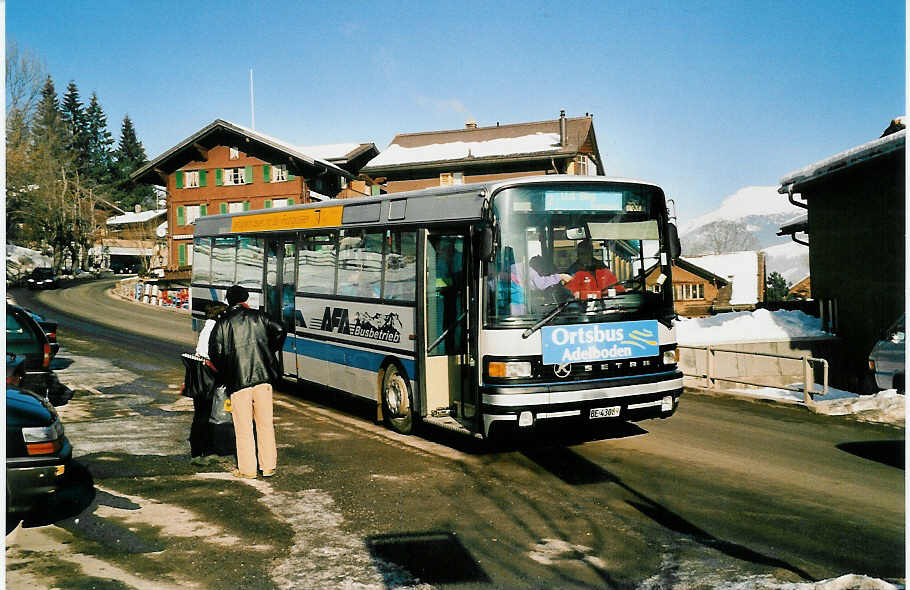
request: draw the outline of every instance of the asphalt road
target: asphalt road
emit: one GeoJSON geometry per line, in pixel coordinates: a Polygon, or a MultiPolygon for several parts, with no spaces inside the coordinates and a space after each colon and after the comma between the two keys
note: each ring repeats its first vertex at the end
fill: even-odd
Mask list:
{"type": "Polygon", "coordinates": [[[770,587],[782,582],[822,580],[852,573],[892,580],[904,578],[904,429],[812,414],[802,408],[688,394],[674,417],[595,432],[549,432],[545,441],[503,441],[495,446],[433,430],[403,438],[374,423],[374,409],[320,390],[288,387],[276,397],[280,473],[271,480],[240,481],[229,477],[230,462],[199,467],[190,464],[185,439],[193,406],[176,394],[183,374],[177,356],[194,345],[188,316],[109,298],[110,281],[39,294],[14,292],[17,301],[60,321],[61,350],[57,364],[61,378],[77,391],[75,399],[60,410],[82,471],[82,481],[39,517],[33,516],[7,540],[8,587],[395,588],[613,588],[770,587]]]}

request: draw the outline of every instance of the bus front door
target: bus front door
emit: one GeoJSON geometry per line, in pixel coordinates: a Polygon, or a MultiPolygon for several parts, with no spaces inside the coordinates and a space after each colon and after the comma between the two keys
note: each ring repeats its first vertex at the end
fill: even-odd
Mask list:
{"type": "Polygon", "coordinates": [[[425,298],[423,311],[425,319],[425,412],[428,417],[451,417],[466,426],[474,416],[474,403],[464,391],[470,389],[467,363],[468,353],[468,289],[466,256],[468,244],[464,235],[452,232],[430,232],[426,238],[425,298]]]}
{"type": "Polygon", "coordinates": [[[266,252],[265,311],[270,317],[281,324],[288,336],[280,356],[283,374],[297,377],[297,357],[295,348],[296,338],[294,338],[295,328],[296,259],[296,243],[292,240],[268,240],[266,252]]]}

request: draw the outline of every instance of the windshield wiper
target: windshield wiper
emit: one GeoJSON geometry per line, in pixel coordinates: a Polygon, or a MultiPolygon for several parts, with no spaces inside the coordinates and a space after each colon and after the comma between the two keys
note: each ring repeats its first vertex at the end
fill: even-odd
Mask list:
{"type": "Polygon", "coordinates": [[[526,339],[544,325],[548,323],[558,315],[570,304],[580,300],[572,298],[574,299],[569,299],[558,304],[556,308],[546,316],[531,327],[526,329],[522,334],[522,338],[526,339]]]}

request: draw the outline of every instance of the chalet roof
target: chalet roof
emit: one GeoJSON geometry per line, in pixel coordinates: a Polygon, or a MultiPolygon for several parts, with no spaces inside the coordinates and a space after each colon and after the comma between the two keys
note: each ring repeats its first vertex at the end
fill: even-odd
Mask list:
{"type": "Polygon", "coordinates": [[[887,135],[852,148],[788,174],[780,180],[779,193],[784,194],[791,190],[798,193],[800,187],[806,183],[840,170],[868,161],[905,148],[906,129],[902,127],[903,117],[894,120],[886,131],[887,135]],[[898,130],[888,133],[892,129],[898,130]]]}
{"type": "Polygon", "coordinates": [[[372,150],[374,156],[379,153],[374,143],[369,142],[367,143],[341,143],[320,145],[304,146],[300,146],[296,149],[301,152],[312,156],[338,165],[354,159],[372,150]]]}
{"type": "Polygon", "coordinates": [[[760,264],[758,251],[744,251],[724,254],[686,257],[686,261],[702,267],[719,276],[726,277],[732,279],[733,289],[730,303],[735,305],[744,304],[754,304],[758,302],[759,286],[758,277],[760,264]]]}
{"type": "Polygon", "coordinates": [[[729,284],[729,280],[713,273],[706,269],[682,258],[677,259],[679,260],[674,261],[674,265],[709,281],[714,282],[719,286],[725,286],[729,284]]]}
{"type": "Polygon", "coordinates": [[[141,211],[137,213],[126,213],[122,215],[111,216],[106,221],[106,225],[121,225],[135,223],[141,223],[166,215],[167,211],[165,208],[161,210],[151,210],[141,211]]]}
{"type": "Polygon", "coordinates": [[[789,235],[796,233],[804,233],[808,232],[808,214],[803,214],[788,221],[781,225],[779,230],[776,235],[780,236],[789,235]]]}
{"type": "Polygon", "coordinates": [[[162,174],[167,175],[172,173],[188,163],[203,158],[208,150],[220,145],[234,146],[251,156],[276,164],[286,164],[290,172],[305,177],[326,172],[330,172],[349,179],[354,178],[350,173],[333,163],[303,152],[296,146],[237,124],[220,119],[216,120],[191,136],[185,139],[130,175],[132,180],[139,183],[158,185],[163,184],[162,174]]]}
{"type": "Polygon", "coordinates": [[[560,119],[536,122],[480,127],[468,127],[461,129],[396,135],[387,148],[365,166],[362,170],[372,175],[403,168],[423,167],[427,168],[453,163],[473,165],[491,163],[505,160],[512,161],[575,157],[587,142],[591,143],[598,170],[603,175],[603,169],[594,133],[592,116],[566,118],[567,135],[565,148],[560,145],[560,119]]]}

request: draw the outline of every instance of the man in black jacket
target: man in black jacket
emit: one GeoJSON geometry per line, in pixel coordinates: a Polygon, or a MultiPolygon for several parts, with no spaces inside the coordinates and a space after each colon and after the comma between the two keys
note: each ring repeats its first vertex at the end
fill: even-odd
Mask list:
{"type": "Polygon", "coordinates": [[[277,452],[273,422],[272,383],[281,377],[276,353],[281,349],[285,336],[282,326],[260,311],[247,307],[248,291],[240,285],[234,285],[227,290],[226,298],[229,306],[212,330],[209,342],[209,355],[219,374],[219,378],[231,394],[231,403],[237,448],[238,468],[233,475],[252,479],[257,476],[257,454],[260,468],[264,477],[274,476],[277,463],[277,452]],[[253,434],[253,420],[256,425],[256,440],[253,434]]]}

